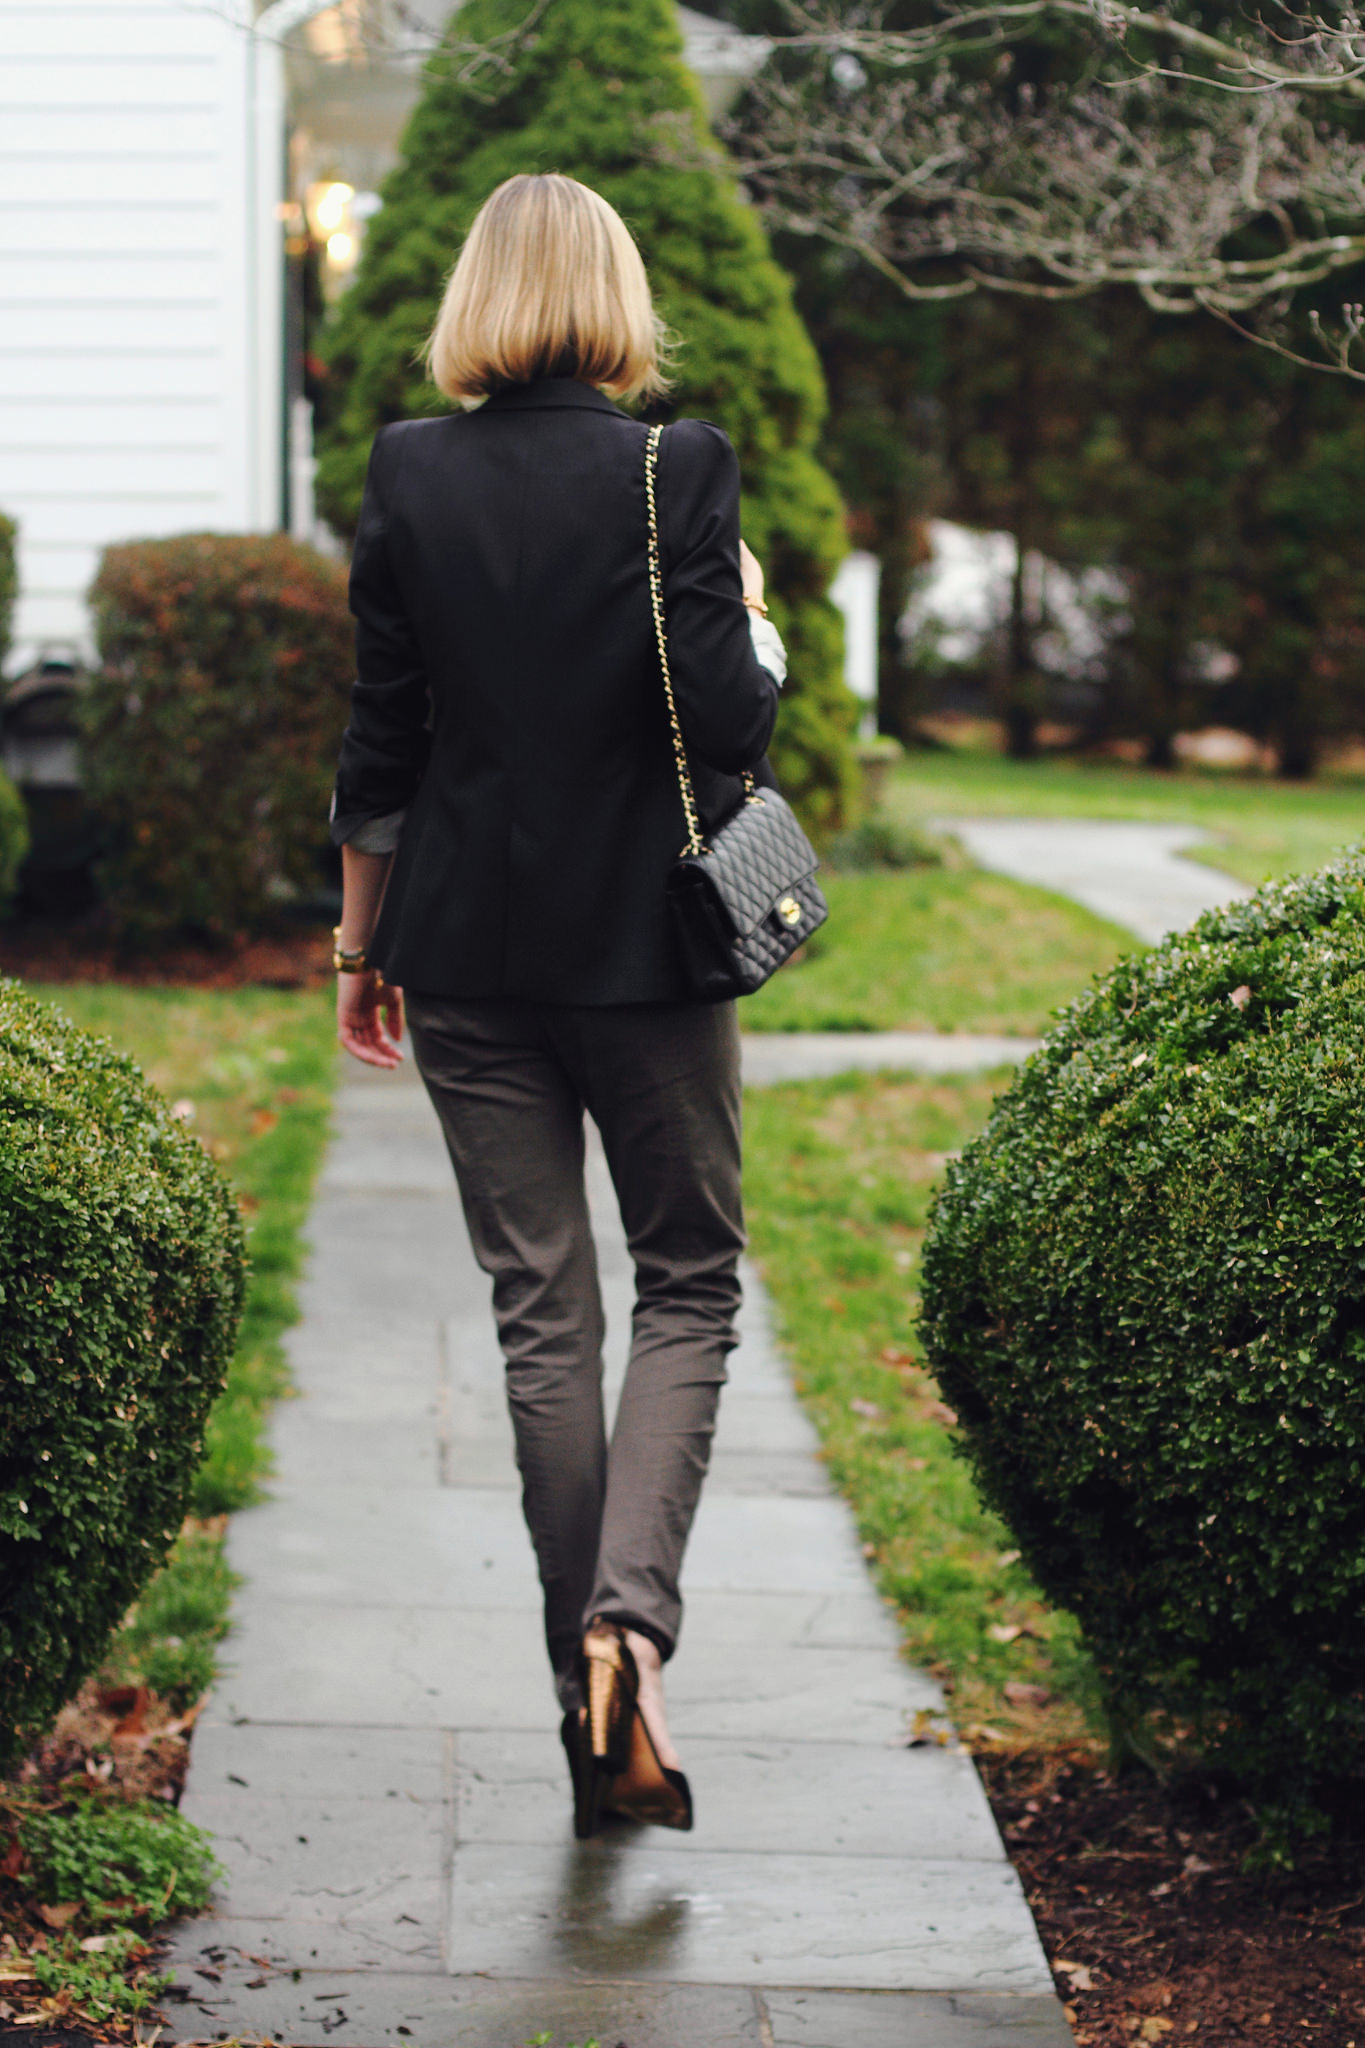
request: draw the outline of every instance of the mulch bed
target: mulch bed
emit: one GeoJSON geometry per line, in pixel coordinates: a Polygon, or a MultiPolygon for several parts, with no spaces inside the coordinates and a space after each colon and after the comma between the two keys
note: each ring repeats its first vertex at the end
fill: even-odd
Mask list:
{"type": "Polygon", "coordinates": [[[21,917],[0,927],[0,973],[36,982],[63,983],[117,982],[141,986],[184,986],[224,989],[258,986],[292,989],[318,987],[332,978],[330,932],[312,927],[267,938],[228,942],[218,947],[185,945],[149,952],[131,952],[114,944],[97,911],[77,918],[21,917]]]}
{"type": "Polygon", "coordinates": [[[106,2040],[117,2043],[117,2048],[126,2048],[126,2042],[105,2033],[93,2026],[88,2029],[74,2026],[69,2028],[18,2027],[0,2024],[0,2048],[31,2048],[89,2048],[106,2040]]]}
{"type": "Polygon", "coordinates": [[[1113,1775],[1080,1750],[1068,1755],[1054,1749],[978,1755],[977,1760],[1008,1849],[1029,1898],[1080,2048],[1130,2048],[1130,2044],[1201,2042],[1217,2048],[1365,2047],[1365,1834],[1354,1825],[1328,1844],[1313,1844],[1300,1853],[1293,1872],[1247,1872],[1243,1861],[1258,1839],[1256,1824],[1244,1801],[1209,1777],[1164,1785],[1145,1774],[1113,1775]]]}

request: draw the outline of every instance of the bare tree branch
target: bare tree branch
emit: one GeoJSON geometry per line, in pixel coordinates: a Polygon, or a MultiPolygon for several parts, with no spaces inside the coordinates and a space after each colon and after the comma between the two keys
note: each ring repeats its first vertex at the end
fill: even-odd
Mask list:
{"type": "Polygon", "coordinates": [[[1309,312],[1308,321],[1322,352],[1319,358],[1311,358],[1290,347],[1274,329],[1249,329],[1220,307],[1210,305],[1207,309],[1243,339],[1249,340],[1300,367],[1365,383],[1365,369],[1353,361],[1353,351],[1365,338],[1365,305],[1347,303],[1341,307],[1341,327],[1329,329],[1315,309],[1309,312]]]}
{"type": "Polygon", "coordinates": [[[1146,76],[1046,97],[1021,86],[1008,102],[993,84],[962,80],[945,68],[926,76],[896,72],[840,93],[774,71],[755,85],[757,119],[733,135],[745,176],[779,225],[866,253],[912,296],[944,296],[944,280],[925,271],[944,264],[999,289],[1045,295],[1128,284],[1164,310],[1192,311],[1204,302],[1242,313],[1365,260],[1365,148],[1322,130],[1286,97],[1233,102],[1208,94],[1191,107],[1188,87],[1146,76]],[[1253,228],[1274,239],[1264,254],[1230,255],[1228,245],[1253,228]],[[1354,232],[1325,232],[1335,221],[1350,221],[1354,232]]]}
{"type": "Polygon", "coordinates": [[[507,81],[513,76],[517,59],[533,39],[535,30],[553,0],[532,0],[525,16],[502,34],[482,40],[455,36],[448,9],[442,9],[439,23],[428,10],[407,0],[340,0],[335,4],[283,29],[275,38],[286,49],[303,56],[319,54],[308,30],[326,18],[333,60],[403,64],[421,61],[442,50],[452,63],[456,80],[474,90],[490,80],[507,81]]]}
{"type": "MultiPolygon", "coordinates": [[[[1164,313],[1208,311],[1286,353],[1272,332],[1274,313],[1301,292],[1365,261],[1365,150],[1315,96],[1323,86],[1356,98],[1365,45],[1358,15],[1286,15],[1293,38],[1248,22],[1246,48],[1193,30],[1202,58],[1242,72],[1249,89],[1228,89],[1224,78],[1129,60],[1128,32],[1187,25],[1103,0],[979,0],[909,30],[882,28],[876,6],[836,7],[831,0],[785,0],[791,28],[754,84],[743,119],[727,131],[747,182],[775,225],[859,254],[911,299],[953,298],[978,289],[1053,300],[1122,285],[1164,313]],[[1071,68],[1078,82],[1038,88],[1016,80],[1013,44],[1051,15],[1080,25],[1071,68]]],[[[1355,376],[1352,351],[1365,345],[1360,323],[1344,310],[1339,331],[1312,330],[1327,369],[1355,376]]]]}
{"type": "Polygon", "coordinates": [[[1282,35],[1260,19],[1248,20],[1242,40],[1218,37],[1163,9],[1148,10],[1116,0],[976,0],[974,5],[946,4],[935,19],[912,28],[888,29],[870,20],[832,21],[826,11],[784,0],[792,30],[774,39],[776,48],[846,54],[882,65],[921,66],[948,56],[1001,46],[1026,34],[1047,16],[1071,20],[1122,44],[1136,31],[1190,53],[1212,66],[1208,82],[1233,90],[1288,91],[1298,96],[1336,93],[1365,99],[1365,21],[1354,4],[1339,5],[1333,12],[1286,10],[1285,18],[1298,32],[1282,35]]]}

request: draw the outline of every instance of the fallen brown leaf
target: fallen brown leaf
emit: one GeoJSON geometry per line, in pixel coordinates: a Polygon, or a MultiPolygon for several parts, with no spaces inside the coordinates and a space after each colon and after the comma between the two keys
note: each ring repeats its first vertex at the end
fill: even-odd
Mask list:
{"type": "Polygon", "coordinates": [[[133,1696],[112,1730],[113,1738],[124,1738],[146,1734],[147,1713],[151,1698],[148,1686],[140,1685],[133,1689],[133,1696]]]}
{"type": "Polygon", "coordinates": [[[47,1926],[58,1931],[67,1928],[80,1911],[80,1901],[70,1901],[55,1905],[40,1904],[38,1908],[39,1915],[47,1926]]]}
{"type": "Polygon", "coordinates": [[[906,1745],[910,1747],[929,1746],[947,1746],[952,1742],[953,1734],[951,1724],[928,1709],[918,1709],[914,1716],[911,1735],[906,1745]]]}

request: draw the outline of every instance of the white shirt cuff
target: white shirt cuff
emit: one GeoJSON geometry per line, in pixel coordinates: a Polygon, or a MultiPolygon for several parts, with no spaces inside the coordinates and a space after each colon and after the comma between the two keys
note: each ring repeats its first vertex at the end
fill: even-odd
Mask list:
{"type": "Polygon", "coordinates": [[[749,607],[748,612],[751,638],[756,659],[775,679],[780,687],[784,683],[787,673],[787,655],[781,636],[773,621],[749,607]]]}

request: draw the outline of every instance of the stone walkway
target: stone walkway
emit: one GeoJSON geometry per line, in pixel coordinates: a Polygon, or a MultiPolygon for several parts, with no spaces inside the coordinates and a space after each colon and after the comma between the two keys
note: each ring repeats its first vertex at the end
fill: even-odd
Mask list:
{"type": "MultiPolygon", "coordinates": [[[[575,1845],[484,1279],[473,1264],[435,1123],[412,1073],[383,1078],[351,1066],[344,1077],[291,1352],[299,1397],[276,1410],[271,1498],[233,1519],[230,1558],[242,1578],[222,1680],[196,1734],[185,1812],[214,1831],[227,1873],[214,1916],[180,1929],[175,1958],[190,2000],[170,2007],[173,2039],[243,2033],[353,2048],[518,2048],[543,2031],[560,2048],[594,2035],[609,2048],[1064,2048],[1070,2038],[1027,1907],[968,1757],[945,1746],[906,1746],[919,1715],[942,1707],[935,1685],[900,1661],[893,1621],[872,1588],[847,1510],[831,1493],[771,1337],[763,1293],[752,1274],[712,1471],[687,1563],[688,1623],[669,1679],[674,1722],[698,1800],[694,1835],[627,1829],[575,1845]]],[[[600,1157],[591,1175],[611,1332],[609,1383],[618,1385],[629,1315],[630,1269],[600,1157]]],[[[749,1042],[748,1060],[796,1064],[795,1039],[776,1052],[749,1042]]],[[[997,1043],[955,1052],[976,1065],[1002,1057],[997,1043]]]]}
{"type": "Polygon", "coordinates": [[[1179,857],[1184,849],[1206,842],[1209,835],[1195,827],[1131,822],[1003,818],[934,820],[935,829],[953,834],[980,866],[1067,896],[1152,945],[1170,931],[1185,929],[1203,911],[1246,898],[1252,889],[1211,867],[1179,857]]]}
{"type": "Polygon", "coordinates": [[[928,1076],[975,1072],[1016,1063],[1035,1050],[1040,1040],[998,1035],[891,1031],[862,1033],[836,1032],[746,1033],[743,1038],[743,1075],[746,1085],[767,1085],[789,1080],[825,1078],[853,1071],[910,1071],[928,1076]]]}

